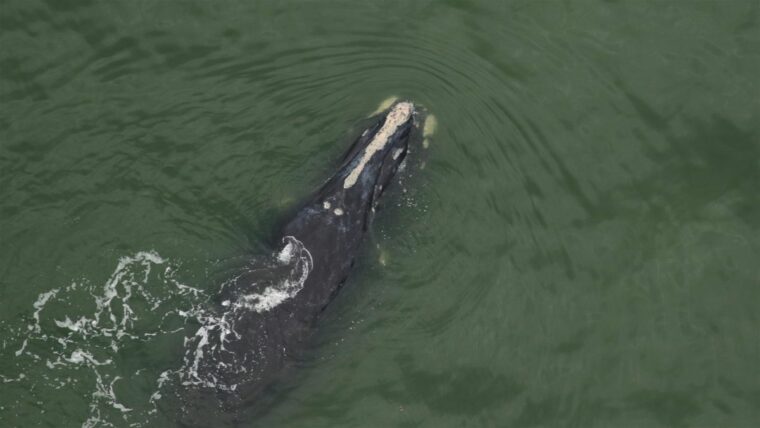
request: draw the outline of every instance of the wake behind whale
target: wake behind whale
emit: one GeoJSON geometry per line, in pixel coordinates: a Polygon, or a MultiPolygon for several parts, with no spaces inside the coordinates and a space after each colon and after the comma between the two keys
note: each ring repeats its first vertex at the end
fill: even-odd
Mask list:
{"type": "Polygon", "coordinates": [[[185,425],[208,425],[208,421],[239,420],[242,410],[250,406],[276,379],[306,347],[319,316],[344,284],[371,224],[379,199],[405,161],[411,144],[422,137],[423,114],[411,102],[394,102],[373,118],[345,155],[338,171],[320,187],[284,225],[280,231],[281,247],[270,257],[258,258],[249,268],[224,284],[216,307],[197,317],[201,324],[193,336],[185,340],[184,364],[181,374],[183,409],[181,423],[185,425]]]}

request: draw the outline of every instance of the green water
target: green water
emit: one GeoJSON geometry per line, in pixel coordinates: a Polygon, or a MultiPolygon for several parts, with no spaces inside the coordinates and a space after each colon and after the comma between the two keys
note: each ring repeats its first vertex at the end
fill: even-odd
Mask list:
{"type": "Polygon", "coordinates": [[[192,309],[215,292],[229,266],[248,254],[264,252],[277,220],[328,176],[363,117],[391,94],[423,105],[439,119],[424,165],[386,200],[358,269],[320,322],[314,351],[250,426],[281,427],[750,427],[760,426],[760,5],[756,1],[676,2],[252,1],[23,1],[0,2],[0,349],[0,426],[171,426],[177,414],[171,404],[192,309]]]}

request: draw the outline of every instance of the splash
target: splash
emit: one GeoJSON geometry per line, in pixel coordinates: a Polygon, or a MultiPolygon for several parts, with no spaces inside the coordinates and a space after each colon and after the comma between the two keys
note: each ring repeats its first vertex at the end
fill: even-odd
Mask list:
{"type": "Polygon", "coordinates": [[[240,355],[228,349],[229,343],[242,338],[236,327],[243,319],[249,319],[252,313],[264,313],[292,298],[303,288],[310,272],[313,268],[313,259],[311,254],[301,241],[292,236],[283,237],[284,247],[268,260],[261,260],[249,270],[223,284],[221,289],[226,290],[232,297],[221,302],[222,309],[219,314],[206,307],[184,315],[194,318],[200,325],[194,335],[185,341],[186,349],[183,366],[179,374],[183,386],[200,386],[228,391],[235,391],[238,385],[237,381],[245,378],[247,364],[243,364],[246,358],[257,358],[253,351],[240,355]],[[219,366],[223,367],[224,380],[218,370],[219,366]],[[251,289],[260,291],[250,293],[251,289]]]}
{"type": "Polygon", "coordinates": [[[310,272],[313,267],[313,259],[310,253],[301,242],[292,236],[287,236],[283,239],[286,243],[285,247],[281,250],[277,258],[279,262],[285,265],[289,265],[293,260],[297,260],[293,267],[292,274],[285,278],[280,282],[271,286],[266,287],[262,293],[254,293],[242,296],[242,303],[246,308],[250,308],[260,313],[268,311],[296,295],[303,287],[310,272]]]}
{"type": "MultiPolygon", "coordinates": [[[[313,266],[312,256],[299,240],[290,236],[284,238],[282,250],[260,260],[240,275],[222,284],[223,290],[239,287],[221,307],[210,304],[211,296],[202,289],[181,282],[176,276],[181,267],[152,251],[142,251],[119,258],[112,273],[100,283],[83,279],[40,293],[31,304],[29,322],[16,327],[9,326],[10,335],[4,338],[0,357],[12,363],[1,368],[0,383],[30,397],[28,391],[35,390],[35,397],[45,394],[59,396],[61,390],[77,391],[72,396],[87,414],[82,427],[109,426],[141,426],[162,425],[154,419],[162,416],[159,410],[177,396],[177,391],[187,385],[200,385],[234,392],[238,384],[218,377],[214,370],[200,370],[204,364],[217,367],[223,355],[233,355],[227,346],[240,337],[235,327],[244,316],[266,312],[293,297],[302,289],[313,266]],[[133,355],[147,355],[160,361],[154,365],[135,368],[133,355]],[[185,348],[184,356],[180,361],[175,353],[154,352],[156,348],[185,348]],[[254,272],[259,280],[252,283],[241,277],[254,272]],[[188,325],[196,326],[195,334],[185,337],[188,325]],[[88,385],[89,393],[82,394],[82,385],[88,385]],[[138,394],[126,392],[145,389],[153,388],[138,394]]],[[[236,364],[230,371],[245,373],[245,364],[236,364]]]]}
{"type": "Polygon", "coordinates": [[[154,251],[142,251],[119,259],[114,270],[103,283],[99,284],[83,279],[39,294],[31,305],[32,315],[28,324],[10,329],[10,342],[20,343],[10,358],[5,358],[14,374],[10,376],[0,375],[2,382],[17,386],[18,391],[36,390],[36,396],[58,390],[72,390],[81,396],[82,383],[91,385],[90,393],[82,397],[82,406],[90,411],[87,419],[82,423],[82,427],[137,425],[149,424],[147,414],[154,413],[166,376],[160,374],[157,379],[148,369],[131,371],[121,362],[120,351],[127,347],[148,349],[152,346],[172,339],[181,340],[185,320],[178,307],[198,307],[207,299],[201,290],[181,283],[175,278],[176,267],[154,251]],[[147,403],[126,404],[119,392],[145,383],[156,385],[156,390],[147,403]]]}

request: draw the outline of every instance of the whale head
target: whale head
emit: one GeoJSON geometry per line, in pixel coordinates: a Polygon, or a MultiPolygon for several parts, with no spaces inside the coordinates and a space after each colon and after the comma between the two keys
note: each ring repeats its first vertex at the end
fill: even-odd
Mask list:
{"type": "Polygon", "coordinates": [[[346,279],[374,217],[377,204],[387,188],[392,185],[409,154],[422,138],[422,113],[409,101],[397,102],[378,114],[370,118],[367,126],[355,140],[344,156],[337,171],[322,185],[280,229],[280,236],[293,236],[303,243],[313,257],[313,270],[298,298],[308,302],[307,306],[324,308],[346,279]]]}
{"type": "Polygon", "coordinates": [[[416,140],[421,138],[421,113],[413,103],[406,101],[399,101],[369,119],[369,124],[356,139],[344,156],[339,168],[311,197],[293,219],[287,224],[283,233],[299,236],[330,233],[337,228],[341,234],[351,237],[346,241],[352,241],[368,229],[380,198],[393,181],[416,140]]]}
{"type": "Polygon", "coordinates": [[[313,257],[314,270],[300,295],[319,307],[324,307],[346,278],[374,216],[376,207],[380,198],[395,179],[410,150],[422,136],[420,112],[411,102],[401,100],[369,119],[369,124],[357,138],[344,156],[339,168],[306,202],[281,230],[281,236],[293,236],[303,243],[313,257]]]}
{"type": "Polygon", "coordinates": [[[357,185],[366,191],[368,187],[386,185],[405,158],[408,148],[409,136],[413,126],[415,110],[413,104],[408,102],[399,102],[391,107],[378,117],[375,123],[364,131],[347,155],[340,176],[343,181],[343,189],[347,191],[357,185]]]}
{"type": "Polygon", "coordinates": [[[363,229],[367,227],[371,215],[385,189],[390,185],[407,156],[412,142],[418,134],[418,111],[412,102],[402,101],[392,105],[387,109],[371,119],[371,123],[356,140],[344,157],[341,168],[326,184],[318,194],[322,200],[323,208],[333,209],[333,214],[343,215],[347,214],[364,219],[363,229]]]}

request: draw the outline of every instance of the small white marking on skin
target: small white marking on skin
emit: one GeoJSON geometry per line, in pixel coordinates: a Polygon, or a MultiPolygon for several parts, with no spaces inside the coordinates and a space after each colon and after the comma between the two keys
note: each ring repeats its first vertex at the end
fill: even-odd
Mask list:
{"type": "Polygon", "coordinates": [[[423,130],[423,136],[426,137],[430,136],[434,134],[437,128],[437,120],[435,116],[430,113],[426,118],[423,130]]]}
{"type": "Polygon", "coordinates": [[[399,157],[403,150],[402,148],[399,148],[395,150],[392,156],[392,159],[395,160],[399,157]]]}
{"type": "Polygon", "coordinates": [[[325,210],[329,210],[331,207],[331,205],[329,201],[324,201],[323,203],[323,207],[325,210]]]}
{"type": "Polygon", "coordinates": [[[365,149],[363,155],[358,164],[345,179],[343,188],[348,189],[354,185],[367,163],[375,153],[383,149],[395,131],[410,118],[413,110],[412,104],[408,102],[401,102],[396,105],[388,114],[382,127],[377,133],[369,144],[365,149]]]}
{"type": "Polygon", "coordinates": [[[341,208],[337,208],[333,211],[336,216],[342,216],[344,212],[343,211],[341,208]]]}

